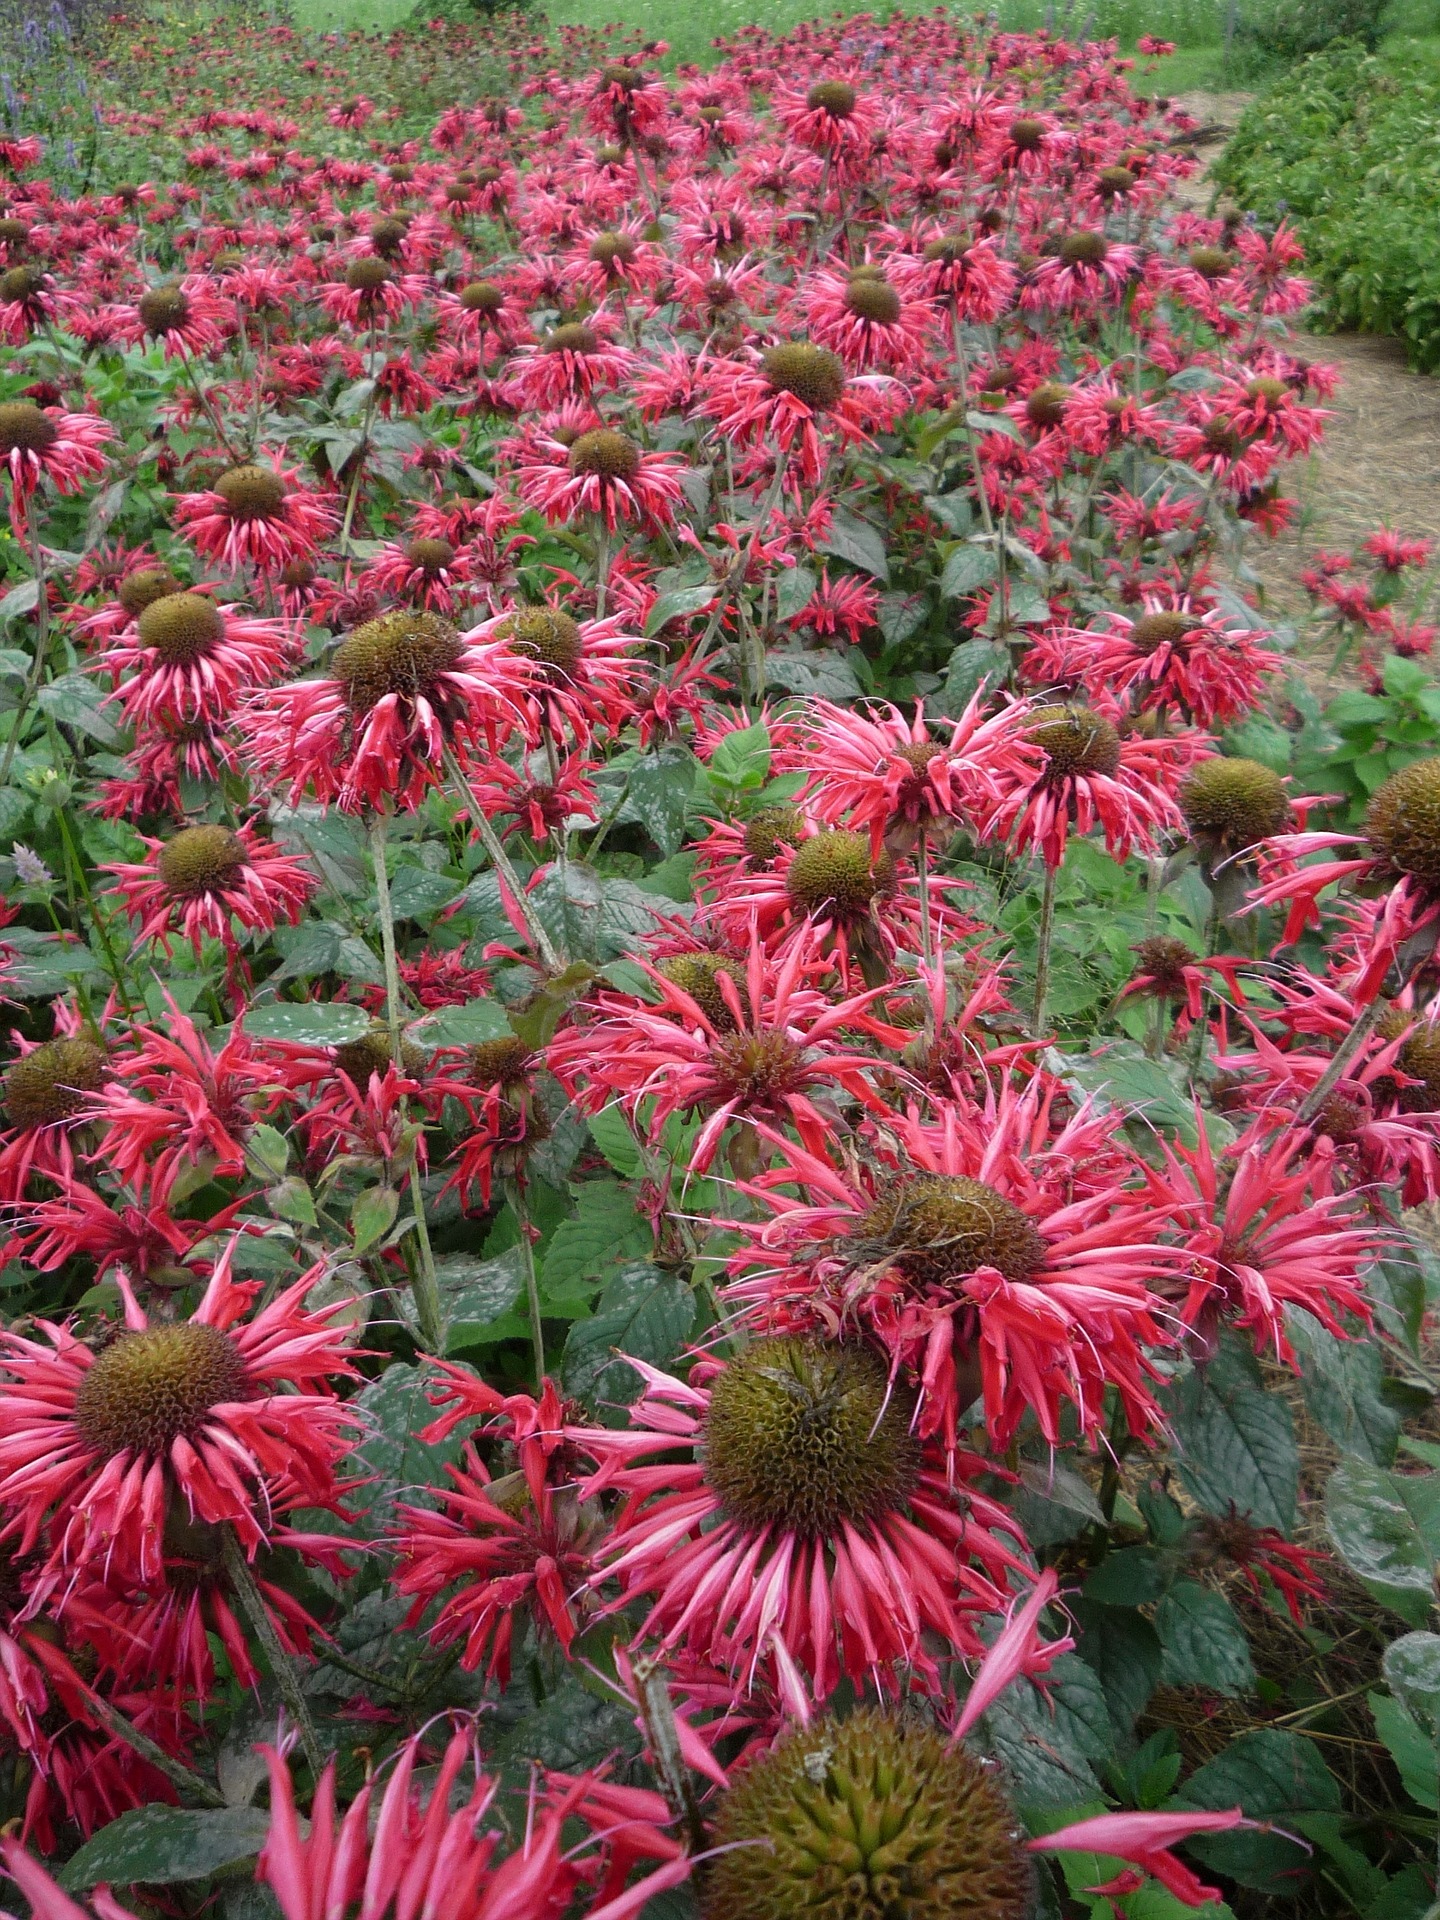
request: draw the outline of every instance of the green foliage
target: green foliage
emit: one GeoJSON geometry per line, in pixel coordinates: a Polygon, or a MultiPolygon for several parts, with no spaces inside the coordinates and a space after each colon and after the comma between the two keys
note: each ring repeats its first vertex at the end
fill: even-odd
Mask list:
{"type": "Polygon", "coordinates": [[[197,1810],[154,1804],[126,1813],[96,1833],[66,1864],[62,1882],[70,1891],[83,1891],[101,1883],[175,1884],[247,1869],[261,1850],[269,1828],[269,1813],[247,1805],[197,1810]]]}
{"type": "Polygon", "coordinates": [[[1295,753],[1295,773],[1303,789],[1339,794],[1343,799],[1346,820],[1358,824],[1372,793],[1398,770],[1440,750],[1440,689],[1425,665],[1392,653],[1384,661],[1381,692],[1341,691],[1325,706],[1319,738],[1295,753]]]}
{"type": "Polygon", "coordinates": [[[1340,39],[1354,39],[1373,49],[1378,41],[1389,0],[1248,0],[1239,15],[1237,38],[1242,46],[1250,45],[1263,55],[1289,62],[1322,51],[1340,39]]]}
{"type": "Polygon", "coordinates": [[[1218,183],[1267,222],[1285,218],[1296,226],[1306,249],[1308,271],[1319,284],[1324,317],[1335,327],[1396,334],[1405,340],[1412,364],[1425,371],[1440,365],[1440,257],[1433,244],[1434,209],[1440,201],[1440,62],[1431,46],[1401,42],[1375,56],[1357,39],[1339,42],[1303,62],[1249,108],[1213,175],[1218,183]]]}

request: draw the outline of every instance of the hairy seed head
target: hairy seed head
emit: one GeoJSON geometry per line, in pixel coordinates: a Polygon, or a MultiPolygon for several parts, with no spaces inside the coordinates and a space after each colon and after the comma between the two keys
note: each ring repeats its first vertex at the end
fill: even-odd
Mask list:
{"type": "Polygon", "coordinates": [[[714,1380],[704,1426],[705,1477],[731,1518],[752,1529],[774,1527],[814,1536],[846,1522],[875,1521],[902,1506],[915,1486],[919,1455],[909,1431],[909,1409],[903,1393],[892,1392],[883,1360],[865,1349],[809,1337],[780,1336],[756,1340],[714,1380]]]}
{"type": "Polygon", "coordinates": [[[712,1859],[701,1892],[701,1920],[1024,1920],[1031,1907],[1031,1872],[1013,1814],[993,1774],[977,1759],[932,1727],[891,1710],[865,1706],[841,1722],[827,1717],[789,1731],[777,1744],[740,1768],[716,1809],[712,1859]]]}
{"type": "Polygon", "coordinates": [[[61,1124],[72,1118],[102,1086],[106,1062],[105,1050],[92,1042],[78,1037],[48,1041],[12,1063],[3,1082],[3,1107],[11,1126],[24,1130],[61,1124]]]}
{"type": "Polygon", "coordinates": [[[163,1457],[178,1438],[197,1439],[212,1408],[245,1395],[248,1376],[245,1360],[229,1334],[216,1327],[194,1321],[122,1333],[97,1356],[83,1377],[76,1398],[74,1422],[87,1447],[107,1458],[127,1452],[163,1457]]]}

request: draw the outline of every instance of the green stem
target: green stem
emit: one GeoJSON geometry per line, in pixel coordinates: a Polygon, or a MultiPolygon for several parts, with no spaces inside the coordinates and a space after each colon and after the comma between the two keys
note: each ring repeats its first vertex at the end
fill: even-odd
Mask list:
{"type": "Polygon", "coordinates": [[[168,1778],[181,1794],[205,1808],[220,1809],[228,1804],[223,1796],[200,1775],[160,1747],[141,1732],[121,1713],[96,1693],[86,1692],[86,1708],[104,1728],[168,1778]]]}
{"type": "Polygon", "coordinates": [[[444,763],[458,797],[462,800],[478,835],[498,875],[513,896],[527,936],[548,971],[554,975],[562,971],[564,963],[545,930],[530,910],[527,895],[492,824],[484,813],[453,750],[446,744],[444,763]]]}
{"type": "Polygon", "coordinates": [[[1332,1058],[1325,1072],[1302,1104],[1296,1116],[1296,1127],[1307,1126],[1323,1108],[1329,1095],[1352,1061],[1363,1049],[1373,1032],[1385,1004],[1383,997],[1378,994],[1361,1015],[1332,1058]]]}
{"type": "Polygon", "coordinates": [[[20,737],[21,729],[30,706],[37,694],[47,666],[49,645],[48,603],[43,550],[34,529],[33,495],[26,505],[26,532],[37,589],[35,652],[0,763],[0,787],[7,782],[20,737]]]}
{"type": "MultiPolygon", "coordinates": [[[[390,1034],[392,1071],[401,1076],[404,1070],[400,982],[386,856],[388,815],[378,810],[372,813],[370,824],[371,851],[375,874],[386,988],[387,1017],[390,1034]]],[[[420,1260],[413,1280],[414,1300],[421,1339],[433,1353],[444,1352],[444,1325],[437,1274],[424,1215],[424,1198],[416,1149],[412,1144],[407,1167],[420,1260]]]]}
{"type": "Polygon", "coordinates": [[[314,1778],[318,1781],[324,1764],[318,1735],[294,1665],[279,1638],[253,1574],[231,1525],[225,1523],[220,1530],[223,1564],[238,1601],[267,1658],[286,1707],[293,1716],[314,1778]]]}
{"type": "Polygon", "coordinates": [[[530,1236],[530,1218],[522,1179],[507,1183],[509,1202],[516,1215],[519,1228],[519,1241],[530,1322],[537,1396],[543,1392],[545,1380],[545,1355],[542,1316],[533,1243],[530,1236]]]}
{"type": "Polygon", "coordinates": [[[969,454],[976,493],[984,527],[987,533],[993,533],[994,527],[981,465],[976,437],[969,423],[968,361],[964,345],[962,325],[957,308],[952,306],[952,343],[959,379],[963,434],[969,454]]]}
{"type": "Polygon", "coordinates": [[[1058,869],[1046,863],[1043,888],[1037,954],[1032,1025],[1032,1030],[1037,1038],[1042,1035],[1049,985],[1051,950],[1053,935],[1056,885],[1058,869]]]}
{"type": "Polygon", "coordinates": [[[349,556],[352,529],[369,446],[369,438],[376,401],[376,393],[373,387],[362,420],[360,441],[355,451],[356,466],[348,494],[339,541],[339,548],[342,559],[349,556]]]}

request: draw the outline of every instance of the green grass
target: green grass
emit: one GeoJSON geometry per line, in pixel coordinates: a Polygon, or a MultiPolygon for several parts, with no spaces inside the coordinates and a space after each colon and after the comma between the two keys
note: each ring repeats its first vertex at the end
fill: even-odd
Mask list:
{"type": "MultiPolygon", "coordinates": [[[[858,0],[840,0],[838,7],[811,0],[712,0],[700,7],[691,0],[551,0],[546,10],[554,24],[598,27],[620,18],[645,38],[668,41],[675,61],[709,62],[712,42],[757,21],[776,33],[786,33],[803,21],[828,12],[892,11],[888,0],[866,7],[858,0]]],[[[1050,0],[1001,0],[998,11],[1007,30],[1029,30],[1051,24],[1057,32],[1077,34],[1087,25],[1090,37],[1115,37],[1130,48],[1141,33],[1152,33],[1190,48],[1218,48],[1224,32],[1222,0],[1098,0],[1093,6],[1050,4],[1050,0]]],[[[310,29],[390,27],[411,14],[415,0],[293,0],[296,23],[310,29]]],[[[901,0],[898,11],[925,11],[934,0],[901,0]]]]}
{"type": "MultiPolygon", "coordinates": [[[[1180,51],[1161,62],[1137,63],[1136,91],[1171,95],[1199,88],[1261,88],[1276,75],[1224,60],[1223,45],[1228,0],[1069,0],[1000,0],[995,8],[1006,30],[1024,31],[1048,26],[1060,33],[1115,39],[1129,52],[1142,33],[1175,42],[1180,51]]],[[[807,19],[831,12],[892,11],[890,0],[841,0],[828,6],[821,0],[711,0],[698,7],[693,0],[551,0],[546,10],[554,24],[599,27],[618,19],[648,40],[662,40],[670,44],[672,63],[713,61],[712,42],[757,21],[776,33],[786,33],[807,19]]],[[[389,28],[413,15],[416,0],[292,0],[296,23],[307,29],[389,28]]],[[[1390,15],[1392,38],[1440,34],[1440,0],[1394,0],[1390,15]]],[[[934,0],[897,0],[895,11],[925,11],[934,0]]]]}

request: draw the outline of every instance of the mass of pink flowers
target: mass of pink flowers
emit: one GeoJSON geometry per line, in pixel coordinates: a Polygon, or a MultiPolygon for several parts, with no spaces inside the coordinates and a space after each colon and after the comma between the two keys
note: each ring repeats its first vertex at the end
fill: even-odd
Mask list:
{"type": "MultiPolygon", "coordinates": [[[[688,1878],[718,1795],[794,1731],[865,1699],[983,1748],[994,1703],[1056,1683],[1087,1567],[1169,1482],[1176,1386],[1218,1364],[1296,1368],[1296,1323],[1348,1340],[1372,1322],[1367,1276],[1408,1207],[1440,1195],[1439,810],[1383,785],[1358,835],[1229,736],[1283,693],[1286,648],[1236,556],[1294,526],[1293,474],[1322,437],[1336,377],[1289,330],[1309,295],[1291,234],[1180,207],[1191,123],[1133,86],[1114,49],[934,14],[743,32],[703,71],[626,42],[497,34],[499,88],[419,125],[269,28],[252,45],[295,65],[303,101],[107,100],[109,133],[156,157],[139,184],[63,192],[38,145],[4,147],[0,484],[31,593],[5,740],[8,1050],[0,1141],[7,1309],[0,1340],[0,1701],[24,1846],[53,1854],[150,1802],[192,1807],[247,1696],[262,1703],[272,1821],[258,1869],[288,1920],[337,1915],[626,1920],[688,1878]],[[1092,1502],[1064,1549],[1026,1521],[1057,1469],[1092,1502]],[[552,1752],[513,1733],[526,1687],[555,1701],[552,1752]],[[606,1715],[600,1753],[566,1764],[561,1720],[606,1715]],[[1078,939],[1087,914],[1114,918],[1106,956],[1078,939]]],[[[1169,1847],[1234,1829],[1248,1810],[1126,1801],[1114,1771],[1039,1826],[1029,1852],[1100,1856],[1093,1895],[1211,1896],[1169,1847]]],[[[1434,639],[1392,590],[1429,552],[1384,530],[1357,557],[1318,555],[1306,584],[1371,676],[1434,639]]],[[[1295,1616],[1326,1595],[1322,1556],[1261,1516],[1174,1504],[1179,1547],[1295,1616]]],[[[45,1920],[78,1910],[11,1839],[7,1867],[45,1920]]]]}

